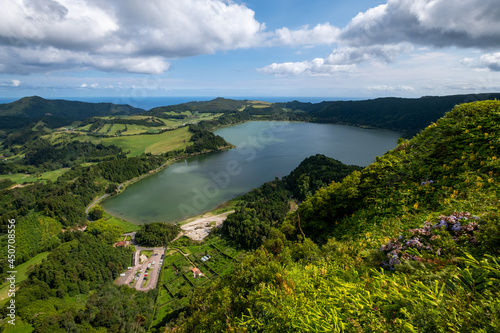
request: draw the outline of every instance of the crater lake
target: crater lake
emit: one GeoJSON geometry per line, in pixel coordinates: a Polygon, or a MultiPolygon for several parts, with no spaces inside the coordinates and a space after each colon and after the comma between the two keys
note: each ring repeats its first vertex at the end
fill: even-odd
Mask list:
{"type": "Polygon", "coordinates": [[[329,124],[263,121],[254,121],[220,129],[215,132],[237,148],[211,154],[196,156],[174,163],[163,170],[131,185],[122,193],[103,202],[102,207],[108,213],[134,223],[169,222],[181,221],[213,209],[231,199],[278,177],[286,176],[307,157],[317,154],[323,154],[347,164],[365,166],[373,162],[375,158],[396,147],[400,133],[388,131],[329,124]]]}

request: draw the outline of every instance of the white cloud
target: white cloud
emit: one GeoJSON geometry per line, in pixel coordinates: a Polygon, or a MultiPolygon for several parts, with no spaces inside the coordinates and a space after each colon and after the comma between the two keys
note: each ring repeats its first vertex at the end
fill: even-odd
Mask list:
{"type": "Polygon", "coordinates": [[[480,1],[472,0],[388,0],[387,4],[376,7],[358,15],[342,30],[341,39],[352,45],[389,44],[403,42],[429,46],[441,47],[450,46],[487,48],[500,46],[500,8],[497,0],[484,0],[480,1]]]}
{"type": "Polygon", "coordinates": [[[80,88],[86,88],[88,85],[86,83],[82,83],[80,86],[80,88]]]}
{"type": "Polygon", "coordinates": [[[395,45],[377,45],[365,47],[343,47],[336,49],[325,59],[317,58],[312,61],[290,62],[280,64],[275,63],[257,70],[261,72],[280,76],[287,75],[309,75],[313,76],[324,75],[330,75],[341,72],[350,72],[355,69],[359,63],[371,60],[380,60],[384,62],[391,62],[398,55],[402,52],[412,50],[412,46],[406,43],[395,45]]]}
{"type": "Polygon", "coordinates": [[[17,87],[21,85],[22,82],[16,79],[12,79],[11,82],[13,87],[17,87]]]}
{"type": "Polygon", "coordinates": [[[317,58],[312,61],[279,63],[274,63],[265,67],[258,69],[259,72],[280,76],[299,75],[305,74],[312,76],[321,76],[330,75],[341,72],[348,72],[353,70],[357,67],[355,65],[333,64],[324,59],[317,58]]]}
{"type": "Polygon", "coordinates": [[[276,30],[271,44],[276,45],[288,45],[292,46],[301,45],[320,45],[324,44],[329,45],[334,44],[338,39],[340,33],[340,29],[327,23],[325,24],[319,24],[311,29],[307,26],[296,30],[291,30],[286,27],[276,30]]]}
{"type": "Polygon", "coordinates": [[[496,52],[498,53],[485,54],[480,57],[480,62],[481,60],[482,65],[488,68],[493,71],[500,71],[500,52],[496,52]]]}
{"type": "MultiPolygon", "coordinates": [[[[323,25],[331,31],[330,36],[339,46],[322,62],[326,65],[355,65],[369,61],[393,62],[402,54],[414,51],[417,45],[419,49],[454,47],[487,50],[500,47],[500,7],[497,0],[478,1],[474,0],[388,0],[387,3],[370,9],[354,17],[347,26],[340,30],[327,24],[323,25]]],[[[260,69],[261,72],[279,75],[315,74],[309,70],[314,60],[293,63],[273,64],[260,69]]],[[[309,38],[315,40],[310,36],[313,30],[304,29],[296,31],[290,31],[285,28],[277,31],[277,35],[283,44],[294,45],[309,38]]],[[[495,71],[500,71],[500,53],[484,54],[480,60],[483,66],[495,71]]],[[[459,63],[465,66],[473,66],[474,60],[464,59],[459,63]]],[[[333,73],[325,69],[318,72],[333,73]]]]}
{"type": "Polygon", "coordinates": [[[9,73],[29,74],[32,73],[44,73],[52,71],[58,71],[66,69],[83,68],[92,68],[110,72],[116,71],[134,73],[160,74],[168,69],[170,64],[164,61],[164,58],[159,56],[138,56],[116,55],[110,56],[102,54],[93,54],[89,52],[65,50],[52,47],[11,47],[9,48],[0,48],[0,64],[5,65],[2,72],[9,73]]]}
{"type": "Polygon", "coordinates": [[[157,74],[170,68],[165,59],[212,53],[223,50],[251,47],[262,43],[265,26],[255,20],[253,11],[243,5],[223,0],[150,0],[145,2],[138,0],[113,0],[104,2],[96,0],[4,0],[0,14],[0,63],[9,62],[10,66],[0,65],[0,72],[17,72],[25,74],[63,68],[91,67],[102,70],[157,74]],[[41,53],[40,61],[29,55],[33,51],[41,53]]]}
{"type": "Polygon", "coordinates": [[[374,91],[397,92],[405,92],[412,91],[416,90],[413,87],[409,86],[392,86],[384,85],[380,85],[378,86],[371,86],[367,88],[370,91],[374,91]]]}

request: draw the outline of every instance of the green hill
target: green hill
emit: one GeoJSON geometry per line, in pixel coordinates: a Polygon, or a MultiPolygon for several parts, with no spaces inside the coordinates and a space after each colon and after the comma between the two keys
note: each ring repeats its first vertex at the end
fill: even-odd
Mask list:
{"type": "Polygon", "coordinates": [[[183,332],[206,331],[261,332],[497,332],[500,328],[500,232],[499,205],[500,101],[485,101],[459,105],[411,140],[401,142],[398,147],[361,171],[355,171],[340,182],[334,182],[306,199],[281,225],[271,231],[272,237],[257,251],[249,253],[233,273],[196,292],[186,313],[167,326],[183,332]]]}
{"type": "Polygon", "coordinates": [[[145,115],[153,115],[159,117],[165,117],[165,113],[177,113],[179,114],[188,111],[192,112],[209,113],[224,113],[237,111],[242,109],[246,107],[250,103],[246,100],[240,100],[226,99],[221,97],[208,101],[194,101],[180,104],[176,105],[156,107],[148,111],[145,115]]]}
{"type": "Polygon", "coordinates": [[[41,119],[50,127],[64,126],[76,120],[83,120],[91,117],[117,115],[130,115],[144,112],[144,110],[132,107],[128,105],[118,105],[110,103],[89,103],[76,101],[58,100],[49,100],[36,96],[25,97],[17,101],[6,104],[0,104],[0,121],[2,129],[10,129],[23,127],[33,122],[41,119]]]}
{"type": "Polygon", "coordinates": [[[342,101],[324,102],[315,104],[309,103],[302,103],[295,101],[287,103],[277,103],[277,105],[294,110],[302,110],[319,122],[328,122],[388,129],[404,132],[408,138],[414,135],[424,128],[430,123],[435,121],[449,111],[456,105],[464,103],[500,98],[500,94],[494,94],[453,95],[449,96],[427,96],[419,98],[380,98],[371,100],[353,101],[342,101]]]}

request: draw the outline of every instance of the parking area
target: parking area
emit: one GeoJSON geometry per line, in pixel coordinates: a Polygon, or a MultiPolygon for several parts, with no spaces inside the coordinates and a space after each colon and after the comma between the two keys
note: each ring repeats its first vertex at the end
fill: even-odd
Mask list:
{"type": "Polygon", "coordinates": [[[156,287],[163,262],[163,258],[165,254],[165,248],[154,248],[150,249],[145,249],[137,250],[134,254],[134,261],[136,265],[131,267],[117,280],[117,284],[120,285],[126,284],[140,291],[147,291],[156,287]],[[143,250],[152,251],[151,255],[148,259],[145,255],[140,256],[140,251],[143,250]]]}

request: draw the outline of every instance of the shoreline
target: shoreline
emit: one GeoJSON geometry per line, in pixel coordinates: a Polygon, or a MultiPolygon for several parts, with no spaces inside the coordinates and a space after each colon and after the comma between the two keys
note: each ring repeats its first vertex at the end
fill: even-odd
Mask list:
{"type": "MultiPolygon", "coordinates": [[[[113,194],[104,193],[104,194],[94,199],[92,203],[85,208],[85,212],[87,216],[90,210],[96,205],[108,199],[119,195],[125,191],[127,187],[141,180],[157,173],[163,170],[175,162],[182,161],[188,158],[192,157],[224,151],[237,147],[231,144],[227,146],[222,147],[215,151],[213,150],[182,155],[170,159],[160,166],[153,170],[150,170],[149,172],[142,175],[126,181],[122,183],[118,184],[117,192],[113,194]]],[[[135,223],[125,220],[108,212],[107,213],[112,216],[133,224],[140,225],[135,223]]]]}
{"type": "Polygon", "coordinates": [[[217,228],[221,226],[223,222],[227,219],[228,215],[234,213],[236,210],[232,210],[219,214],[213,214],[214,210],[205,213],[188,219],[182,222],[178,223],[181,227],[181,231],[182,230],[176,238],[177,239],[183,236],[185,236],[195,241],[201,241],[208,236],[213,228],[217,228]]]}

